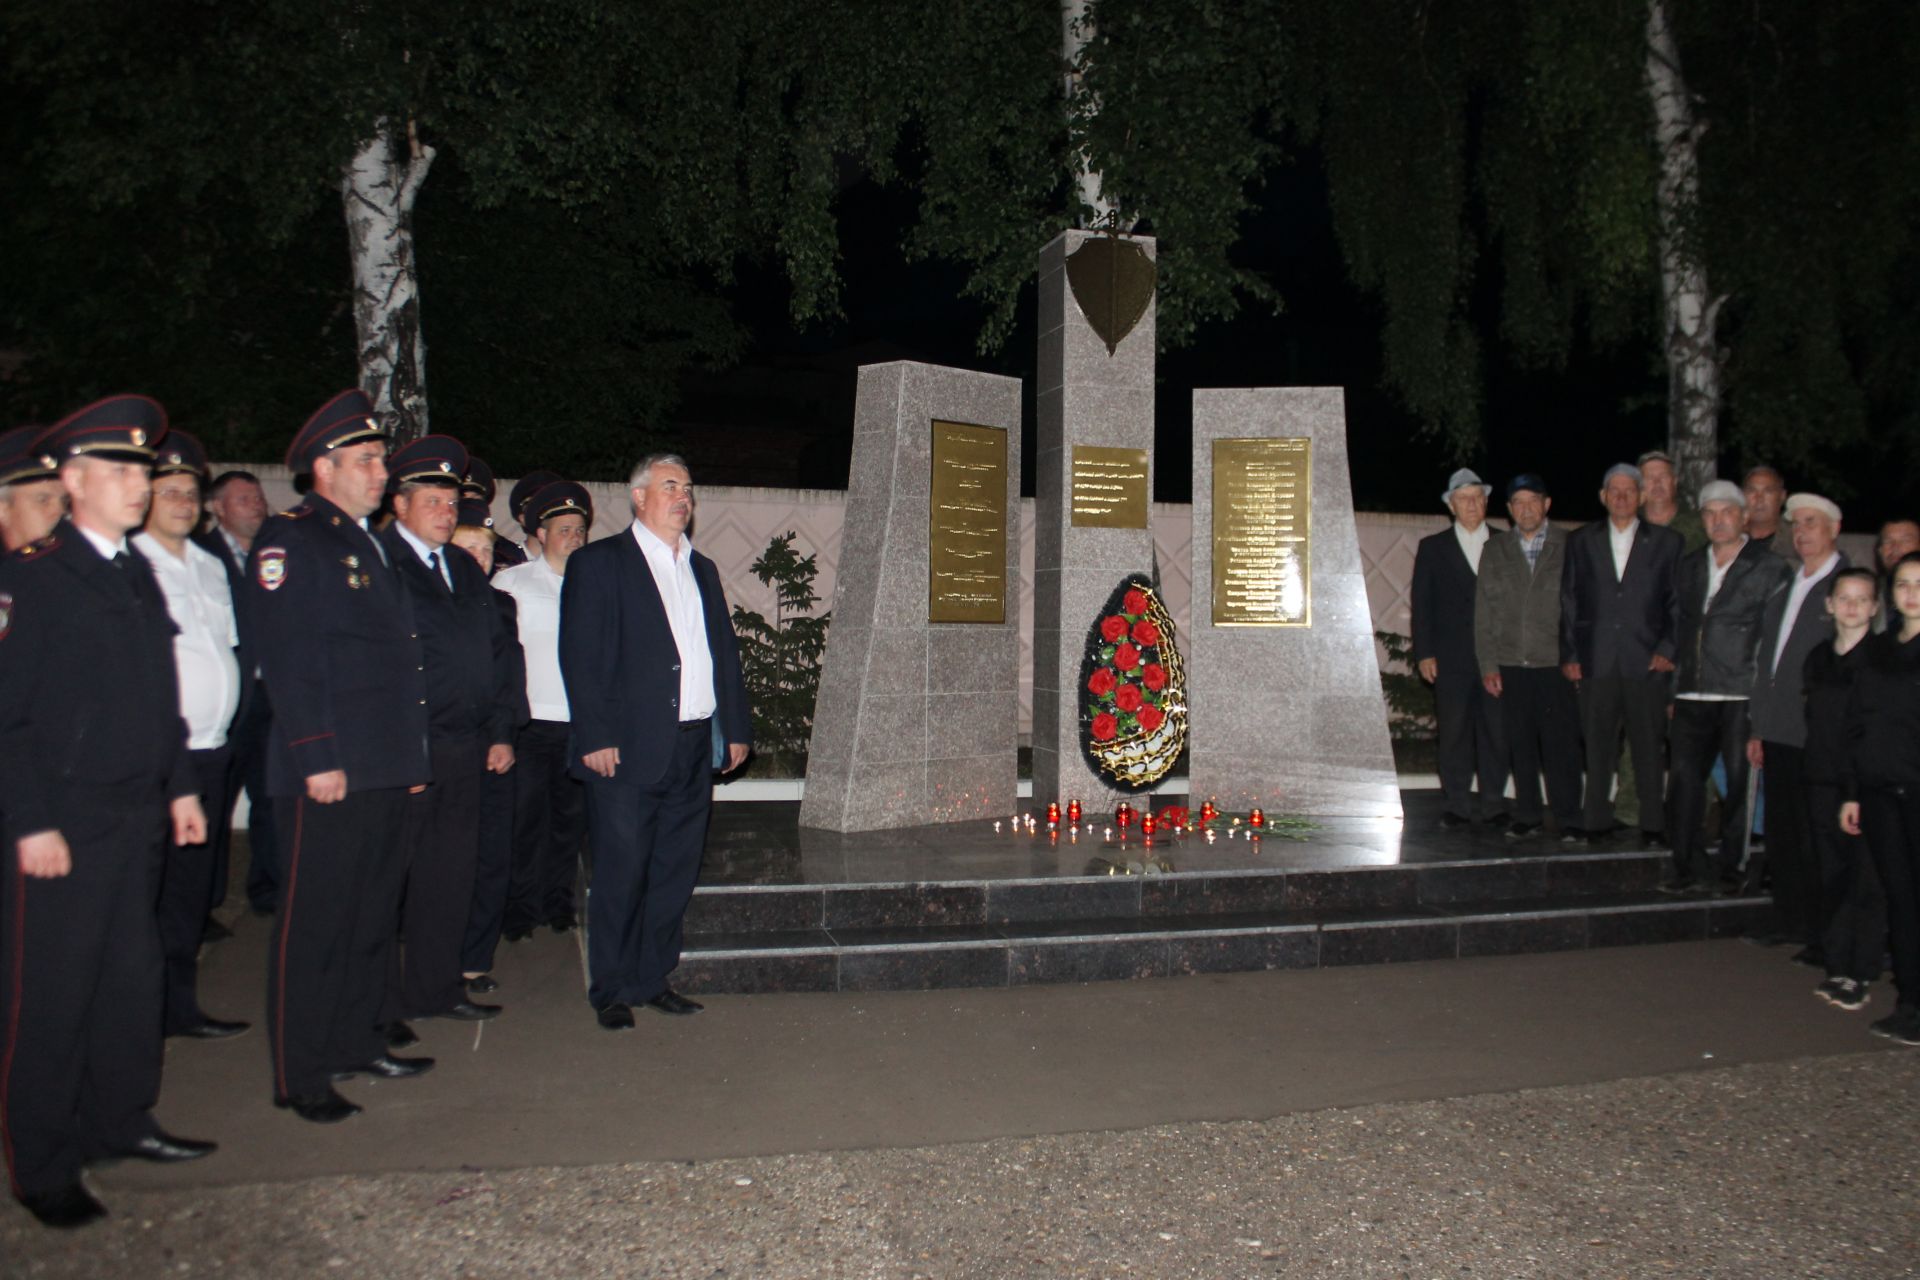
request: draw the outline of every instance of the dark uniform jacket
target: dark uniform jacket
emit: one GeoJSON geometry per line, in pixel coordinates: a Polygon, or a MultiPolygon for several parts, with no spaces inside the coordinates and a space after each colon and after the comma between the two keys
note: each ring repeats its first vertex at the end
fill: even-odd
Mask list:
{"type": "Polygon", "coordinates": [[[1569,534],[1561,586],[1561,663],[1581,663],[1584,677],[1597,678],[1612,675],[1645,676],[1654,655],[1672,660],[1676,656],[1674,570],[1684,545],[1679,533],[1641,520],[1635,530],[1623,576],[1615,577],[1609,520],[1604,517],[1569,534]]]}
{"type": "MultiPolygon", "coordinates": [[[[586,769],[582,757],[607,747],[619,748],[621,759],[615,781],[648,785],[663,776],[676,745],[680,672],[678,648],[649,565],[630,528],[582,548],[569,558],[562,591],[559,657],[571,718],[569,766],[572,775],[591,782],[599,777],[586,769]]],[[[751,716],[735,637],[717,570],[710,559],[694,550],[690,563],[702,596],[706,635],[712,659],[716,702],[715,722],[726,743],[751,743],[751,716]]]]}
{"type": "Polygon", "coordinates": [[[373,536],[335,505],[313,493],[298,506],[266,521],[249,558],[249,592],[261,667],[274,714],[268,761],[269,794],[303,795],[308,776],[344,769],[349,792],[420,785],[431,780],[427,751],[427,701],[421,649],[407,593],[397,572],[386,564],[373,536]]]}
{"type": "Polygon", "coordinates": [[[429,569],[393,524],[377,534],[406,587],[422,649],[430,735],[435,740],[477,737],[489,745],[512,742],[516,640],[505,626],[494,591],[477,563],[464,550],[450,545],[439,552],[454,577],[451,591],[439,574],[429,569]]]}
{"type": "Polygon", "coordinates": [[[1712,550],[1709,545],[1683,555],[1676,571],[1677,632],[1679,639],[1677,692],[1749,696],[1755,679],[1764,610],[1769,598],[1787,582],[1790,572],[1786,563],[1764,546],[1748,540],[1728,567],[1720,588],[1709,605],[1706,599],[1712,550]]]}
{"type": "Polygon", "coordinates": [[[176,629],[149,563],[132,547],[122,568],[103,558],[75,526],[63,519],[52,535],[19,549],[0,565],[0,777],[6,778],[5,819],[8,840],[59,829],[73,841],[92,815],[106,810],[99,797],[101,790],[150,787],[174,798],[197,793],[179,701],[173,645],[176,629]]]}

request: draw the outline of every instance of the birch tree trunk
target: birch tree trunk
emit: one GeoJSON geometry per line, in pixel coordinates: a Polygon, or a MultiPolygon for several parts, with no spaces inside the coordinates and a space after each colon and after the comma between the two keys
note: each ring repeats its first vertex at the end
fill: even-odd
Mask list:
{"type": "Polygon", "coordinates": [[[1698,120],[1682,74],[1679,53],[1664,0],[1648,0],[1646,78],[1653,109],[1660,164],[1657,199],[1666,356],[1669,375],[1669,451],[1674,457],[1681,492],[1688,500],[1717,475],[1718,449],[1717,425],[1722,402],[1722,369],[1725,355],[1715,340],[1717,314],[1725,298],[1712,298],[1694,224],[1698,206],[1698,143],[1706,124],[1698,120]]]}
{"type": "Polygon", "coordinates": [[[381,120],[344,169],[341,185],[354,282],[353,308],[358,342],[359,381],[396,444],[426,435],[429,429],[423,340],[411,218],[415,202],[436,152],[421,144],[411,121],[403,136],[389,120],[381,120]]]}
{"type": "MultiPolygon", "coordinates": [[[[1085,51],[1094,33],[1093,20],[1087,15],[1087,0],[1062,0],[1062,58],[1064,70],[1064,95],[1067,103],[1070,135],[1081,135],[1086,122],[1099,113],[1099,102],[1085,89],[1082,71],[1085,51]]],[[[1090,159],[1083,144],[1073,147],[1076,191],[1082,203],[1092,210],[1092,225],[1105,226],[1113,219],[1113,206],[1102,195],[1101,173],[1090,168],[1090,159]]]]}

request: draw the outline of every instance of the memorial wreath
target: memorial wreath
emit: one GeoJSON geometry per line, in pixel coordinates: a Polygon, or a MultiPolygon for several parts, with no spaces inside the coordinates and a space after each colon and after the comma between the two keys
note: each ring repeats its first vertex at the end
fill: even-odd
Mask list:
{"type": "Polygon", "coordinates": [[[1150,581],[1139,575],[1129,575],[1113,593],[1091,629],[1081,674],[1080,723],[1083,748],[1093,767],[1124,789],[1138,791],[1152,786],[1169,772],[1185,747],[1187,726],[1184,666],[1176,645],[1174,624],[1150,581]]]}

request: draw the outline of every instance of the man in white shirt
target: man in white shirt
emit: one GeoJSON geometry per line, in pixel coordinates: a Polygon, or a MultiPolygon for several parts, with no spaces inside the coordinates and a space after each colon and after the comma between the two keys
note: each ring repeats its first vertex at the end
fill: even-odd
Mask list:
{"type": "MultiPolygon", "coordinates": [[[[206,473],[204,450],[194,436],[170,429],[155,459],[151,502],[143,530],[130,540],[152,567],[177,630],[173,645],[182,716],[187,725],[189,758],[199,784],[203,810],[221,827],[230,811],[232,770],[228,734],[240,700],[242,675],[237,659],[238,631],[229,573],[217,557],[190,540],[201,515],[201,485],[206,473]]],[[[216,859],[225,855],[228,844],[210,828],[207,840],[192,844],[169,843],[161,874],[158,920],[166,971],[163,1032],[167,1035],[213,1040],[247,1031],[249,1023],[212,1018],[202,1011],[197,996],[198,953],[216,886],[216,859]]]]}
{"type": "Polygon", "coordinates": [[[577,924],[574,890],[586,825],[584,784],[569,773],[568,746],[571,719],[559,658],[560,600],[568,559],[585,544],[593,515],[592,500],[582,485],[557,480],[523,499],[522,520],[529,532],[541,535],[528,545],[536,554],[525,563],[498,571],[492,585],[515,600],[519,640],[525,655],[527,700],[530,719],[521,731],[517,751],[513,854],[502,936],[511,942],[525,939],[542,924],[563,933],[577,924]]]}
{"type": "Polygon", "coordinates": [[[593,859],[588,938],[588,996],[602,1029],[632,1029],[635,1003],[672,1015],[692,1014],[701,1007],[667,985],[680,957],[683,919],[697,878],[712,799],[712,774],[740,767],[751,743],[751,714],[729,611],[715,565],[693,548],[686,534],[693,515],[694,489],[685,463],[669,454],[643,458],[629,480],[635,520],[627,533],[588,545],[570,559],[563,591],[560,660],[572,722],[570,766],[587,785],[593,859]]]}

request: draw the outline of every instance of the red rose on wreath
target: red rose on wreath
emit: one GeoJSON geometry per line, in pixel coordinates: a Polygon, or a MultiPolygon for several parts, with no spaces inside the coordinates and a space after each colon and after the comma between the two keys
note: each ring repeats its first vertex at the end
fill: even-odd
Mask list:
{"type": "Polygon", "coordinates": [[[1110,741],[1115,737],[1118,726],[1117,718],[1109,713],[1100,713],[1093,718],[1090,728],[1091,735],[1095,741],[1103,742],[1110,741]]]}
{"type": "Polygon", "coordinates": [[[1116,669],[1123,673],[1131,671],[1140,663],[1140,653],[1132,644],[1122,643],[1117,648],[1114,655],[1113,662],[1116,669]]]}
{"type": "Polygon", "coordinates": [[[1123,611],[1129,615],[1135,615],[1144,614],[1148,607],[1147,595],[1143,591],[1136,589],[1129,589],[1123,597],[1123,611]]]}
{"type": "Polygon", "coordinates": [[[1147,619],[1142,619],[1132,624],[1131,635],[1133,641],[1142,646],[1150,646],[1158,644],[1160,637],[1157,627],[1153,622],[1147,619]]]}
{"type": "Polygon", "coordinates": [[[1147,663],[1141,671],[1141,681],[1148,690],[1157,692],[1164,688],[1166,681],[1166,674],[1164,669],[1159,663],[1147,663]]]}
{"type": "Polygon", "coordinates": [[[1089,692],[1099,697],[1103,697],[1112,692],[1116,684],[1116,678],[1111,668],[1102,667],[1097,669],[1090,677],[1087,684],[1089,692]]]}
{"type": "Polygon", "coordinates": [[[1138,722],[1142,731],[1151,733],[1159,728],[1164,721],[1164,715],[1159,708],[1152,706],[1143,706],[1137,713],[1138,722]]]}
{"type": "Polygon", "coordinates": [[[1139,711],[1144,703],[1140,687],[1131,683],[1121,683],[1115,691],[1115,704],[1119,711],[1131,713],[1139,711]]]}
{"type": "Polygon", "coordinates": [[[1101,623],[1101,634],[1104,640],[1109,643],[1117,642],[1125,638],[1128,632],[1128,623],[1126,619],[1117,615],[1104,617],[1101,623]]]}

